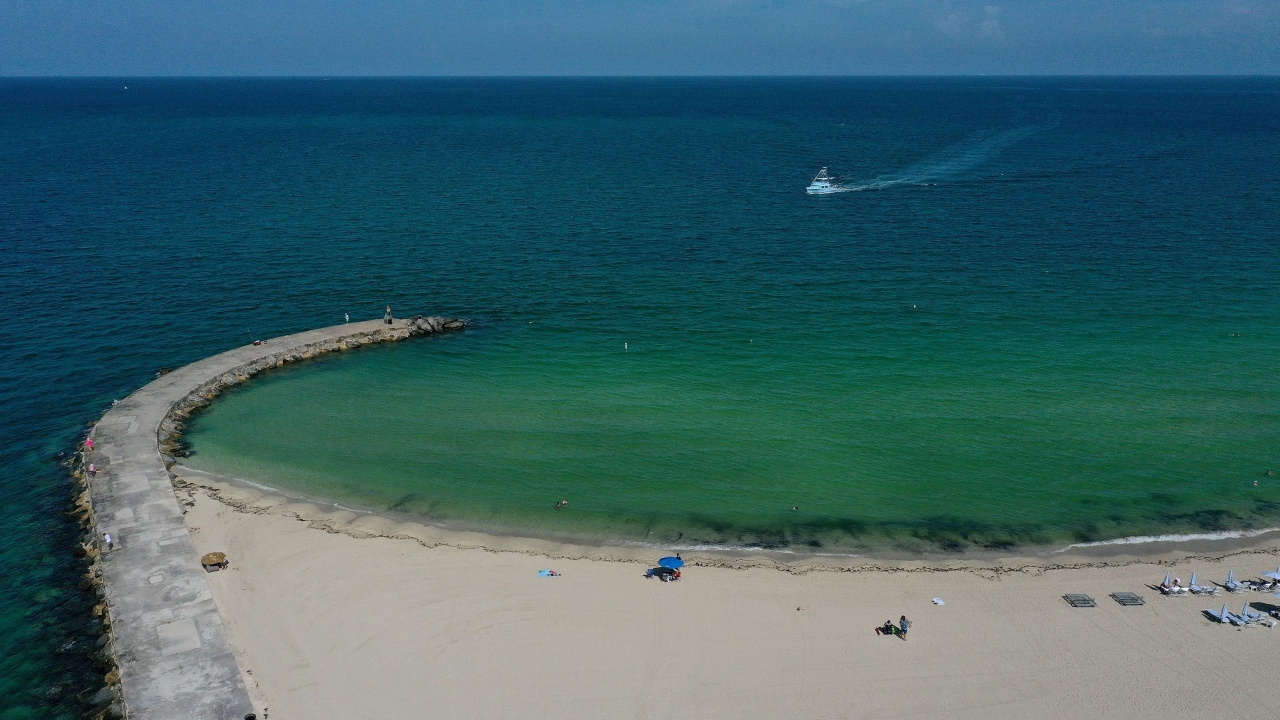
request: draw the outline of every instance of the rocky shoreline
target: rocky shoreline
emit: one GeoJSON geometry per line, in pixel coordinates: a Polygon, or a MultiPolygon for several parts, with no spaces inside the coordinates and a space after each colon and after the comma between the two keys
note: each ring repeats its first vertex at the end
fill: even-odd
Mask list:
{"type": "Polygon", "coordinates": [[[183,455],[181,440],[188,419],[208,405],[225,390],[238,385],[263,372],[281,367],[290,363],[312,359],[332,352],[349,350],[370,345],[404,340],[422,336],[465,329],[469,323],[465,319],[418,315],[406,320],[404,324],[321,341],[273,353],[228,371],[200,385],[174,405],[161,423],[158,439],[158,448],[167,466],[172,466],[176,458],[183,455]]]}
{"type": "Polygon", "coordinates": [[[186,512],[174,488],[171,467],[182,454],[181,437],[187,420],[222,392],[263,372],[333,352],[464,329],[469,322],[456,318],[414,316],[408,319],[353,323],[261,341],[174,370],[157,372],[157,379],[112,406],[92,428],[66,464],[75,485],[70,513],[84,531],[74,552],[86,566],[80,589],[96,594],[92,624],[97,639],[91,658],[103,675],[101,689],[80,693],[91,718],[257,718],[209,592],[208,584],[181,517],[186,512]]]}

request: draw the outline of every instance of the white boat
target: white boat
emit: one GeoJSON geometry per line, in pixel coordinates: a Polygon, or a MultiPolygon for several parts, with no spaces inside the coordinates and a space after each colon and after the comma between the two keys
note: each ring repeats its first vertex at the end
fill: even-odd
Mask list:
{"type": "Polygon", "coordinates": [[[826,167],[822,167],[806,190],[807,194],[827,194],[836,192],[838,190],[828,175],[826,167]]]}

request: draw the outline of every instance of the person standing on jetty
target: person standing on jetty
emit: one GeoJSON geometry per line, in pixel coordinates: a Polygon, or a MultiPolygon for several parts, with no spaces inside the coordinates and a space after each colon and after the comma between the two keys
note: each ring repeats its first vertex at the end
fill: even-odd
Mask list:
{"type": "Polygon", "coordinates": [[[392,311],[389,305],[387,305],[385,310],[384,317],[384,322],[387,324],[392,324],[393,320],[392,311]]]}

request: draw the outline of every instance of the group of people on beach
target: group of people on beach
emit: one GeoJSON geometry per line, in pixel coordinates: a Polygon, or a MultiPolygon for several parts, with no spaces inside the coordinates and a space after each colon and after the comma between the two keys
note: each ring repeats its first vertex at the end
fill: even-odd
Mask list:
{"type": "Polygon", "coordinates": [[[898,636],[905,641],[911,624],[905,615],[902,615],[896,626],[891,620],[886,620],[883,626],[875,628],[876,635],[894,636],[898,636]]]}

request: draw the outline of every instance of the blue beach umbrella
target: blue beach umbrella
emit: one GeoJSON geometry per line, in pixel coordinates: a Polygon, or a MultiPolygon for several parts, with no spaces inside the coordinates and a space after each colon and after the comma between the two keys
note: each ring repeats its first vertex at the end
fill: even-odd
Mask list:
{"type": "Polygon", "coordinates": [[[684,565],[684,561],[678,557],[669,556],[662,558],[658,561],[658,566],[674,569],[680,568],[684,565]]]}

